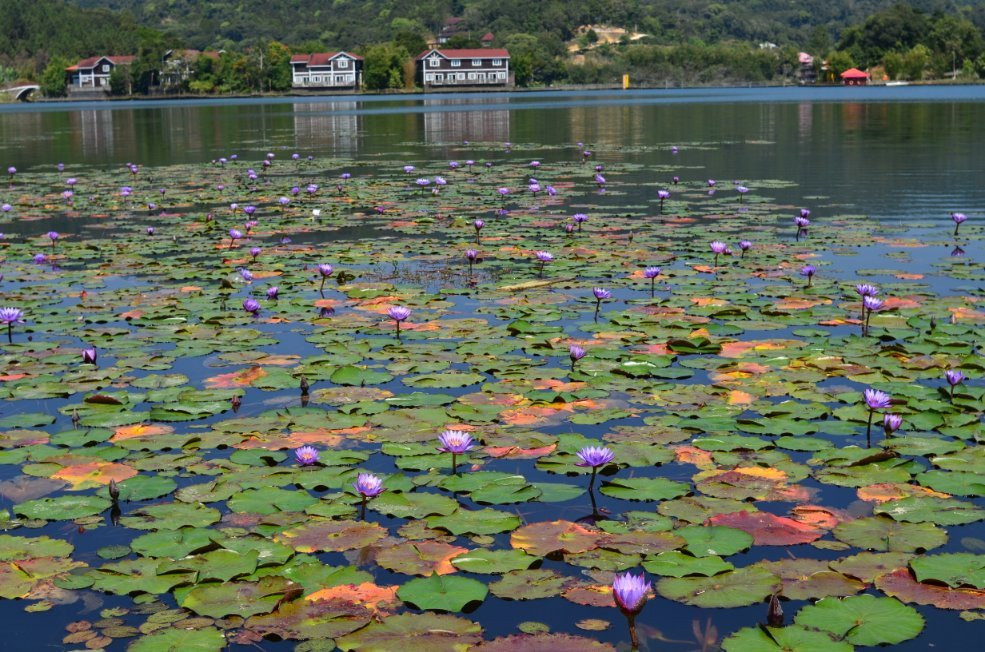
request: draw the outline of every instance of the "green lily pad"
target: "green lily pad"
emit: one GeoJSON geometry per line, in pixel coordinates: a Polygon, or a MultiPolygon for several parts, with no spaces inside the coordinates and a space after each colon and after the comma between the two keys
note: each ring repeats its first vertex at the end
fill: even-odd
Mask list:
{"type": "Polygon", "coordinates": [[[445,611],[461,611],[467,604],[483,601],[488,593],[486,585],[474,579],[452,575],[444,575],[433,574],[428,577],[414,579],[401,586],[396,595],[403,601],[420,609],[431,609],[445,611]]]}
{"type": "Polygon", "coordinates": [[[985,589],[985,555],[978,555],[967,553],[945,553],[941,554],[920,556],[910,561],[910,567],[919,582],[931,581],[942,583],[954,588],[963,587],[970,587],[978,589],[985,589]]]}
{"type": "Polygon", "coordinates": [[[180,650],[190,652],[219,652],[226,647],[227,642],[222,632],[214,627],[207,627],[199,629],[183,629],[174,627],[139,638],[128,647],[128,652],[175,652],[180,650]]]}
{"type": "Polygon", "coordinates": [[[844,641],[837,641],[827,634],[795,625],[778,628],[761,626],[757,627],[748,627],[741,629],[722,641],[722,651],[727,652],[851,652],[855,649],[853,645],[844,641]]]}
{"type": "Polygon", "coordinates": [[[757,603],[778,590],[780,586],[780,578],[760,567],[754,566],[738,569],[710,577],[666,577],[658,581],[655,588],[658,594],[666,598],[694,606],[706,608],[717,607],[738,607],[757,603]]]}
{"type": "Polygon", "coordinates": [[[22,503],[14,507],[15,513],[29,518],[51,520],[70,520],[93,515],[109,509],[112,503],[108,499],[96,496],[67,495],[55,498],[43,498],[22,503]]]}
{"type": "Polygon", "coordinates": [[[878,516],[839,523],[833,531],[836,539],[860,548],[878,551],[901,552],[911,552],[929,550],[943,545],[947,540],[947,532],[929,523],[910,523],[898,522],[884,516],[878,516]]]}
{"type": "Polygon", "coordinates": [[[913,608],[903,604],[894,598],[878,597],[871,595],[860,595],[843,598],[825,598],[812,605],[805,606],[797,615],[795,621],[799,625],[827,632],[854,645],[871,646],[901,643],[917,636],[924,629],[924,618],[913,608]]]}

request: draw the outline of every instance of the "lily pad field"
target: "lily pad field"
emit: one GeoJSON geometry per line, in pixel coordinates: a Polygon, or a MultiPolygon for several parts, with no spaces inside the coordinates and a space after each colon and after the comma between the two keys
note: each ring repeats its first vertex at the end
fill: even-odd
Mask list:
{"type": "Polygon", "coordinates": [[[769,140],[663,139],[623,144],[607,138],[506,141],[467,137],[395,142],[385,156],[330,151],[273,141],[213,149],[196,160],[43,161],[0,169],[0,608],[11,649],[212,650],[599,651],[616,649],[835,652],[878,647],[957,649],[980,636],[985,616],[984,269],[985,212],[955,196],[946,210],[910,208],[906,219],[875,218],[825,185],[825,175],[755,176],[735,148],[769,157],[785,145],[769,140]]]}

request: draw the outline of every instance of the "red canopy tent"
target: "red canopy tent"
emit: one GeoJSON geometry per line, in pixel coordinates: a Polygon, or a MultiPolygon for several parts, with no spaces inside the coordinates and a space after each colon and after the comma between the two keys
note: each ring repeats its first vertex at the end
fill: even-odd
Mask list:
{"type": "Polygon", "coordinates": [[[852,68],[841,73],[841,77],[845,85],[865,85],[869,77],[868,74],[856,68],[852,68]]]}

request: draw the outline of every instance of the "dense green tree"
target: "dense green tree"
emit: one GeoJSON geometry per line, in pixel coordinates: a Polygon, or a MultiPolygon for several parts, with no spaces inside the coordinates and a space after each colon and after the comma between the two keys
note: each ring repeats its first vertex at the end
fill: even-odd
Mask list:
{"type": "Polygon", "coordinates": [[[416,56],[427,49],[427,41],[421,34],[413,31],[399,31],[393,39],[395,44],[403,48],[412,56],[416,56]]]}
{"type": "Polygon", "coordinates": [[[366,89],[373,90],[379,90],[403,87],[404,65],[411,55],[402,47],[391,42],[374,44],[365,50],[364,57],[364,63],[363,82],[366,89]]]}
{"type": "Polygon", "coordinates": [[[856,62],[851,53],[847,51],[839,51],[830,52],[826,58],[830,72],[833,76],[833,81],[838,81],[840,73],[857,66],[856,62]]]}
{"type": "Polygon", "coordinates": [[[109,91],[112,96],[124,96],[131,93],[132,85],[131,71],[130,66],[125,66],[119,65],[114,67],[109,76],[109,91]]]}
{"type": "Polygon", "coordinates": [[[50,60],[39,78],[39,85],[43,94],[48,97],[62,97],[66,95],[67,89],[67,77],[66,68],[72,65],[67,58],[60,56],[54,56],[50,60]]]}

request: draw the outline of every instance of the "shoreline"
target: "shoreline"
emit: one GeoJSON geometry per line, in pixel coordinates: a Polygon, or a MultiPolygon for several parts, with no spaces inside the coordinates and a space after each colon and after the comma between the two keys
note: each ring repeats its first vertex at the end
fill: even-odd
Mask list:
{"type": "Polygon", "coordinates": [[[240,94],[193,94],[189,93],[138,95],[119,97],[93,94],[80,97],[45,98],[22,101],[13,100],[5,104],[18,105],[50,105],[91,102],[97,103],[172,102],[242,99],[333,98],[388,98],[442,96],[463,94],[474,95],[509,95],[513,94],[616,91],[630,93],[634,91],[662,91],[764,89],[794,88],[798,89],[879,88],[972,86],[985,85],[985,80],[952,81],[948,80],[929,80],[899,84],[882,82],[867,84],[863,86],[847,86],[843,84],[786,84],[753,82],[723,85],[663,86],[632,86],[625,88],[620,84],[579,84],[535,87],[497,87],[493,88],[475,87],[447,88],[438,90],[410,89],[391,89],[380,91],[334,91],[327,89],[323,92],[298,91],[294,89],[290,91],[240,94]]]}

